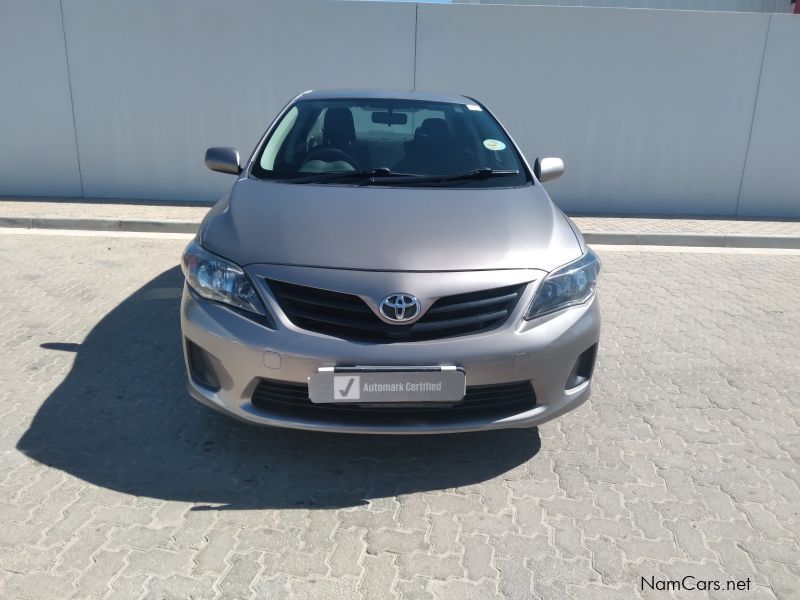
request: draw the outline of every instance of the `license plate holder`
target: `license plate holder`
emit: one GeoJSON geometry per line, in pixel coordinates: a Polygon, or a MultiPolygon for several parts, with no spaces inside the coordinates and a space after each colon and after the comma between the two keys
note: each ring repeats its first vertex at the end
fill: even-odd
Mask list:
{"type": "Polygon", "coordinates": [[[463,368],[452,366],[373,367],[363,366],[354,367],[333,367],[321,368],[308,379],[309,397],[312,403],[321,404],[400,404],[441,403],[452,404],[462,400],[466,390],[466,376],[463,368]]]}

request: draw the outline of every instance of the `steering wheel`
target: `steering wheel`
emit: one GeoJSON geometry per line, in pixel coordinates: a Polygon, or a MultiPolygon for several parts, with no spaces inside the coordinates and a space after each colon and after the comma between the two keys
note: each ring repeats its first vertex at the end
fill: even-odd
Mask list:
{"type": "Polygon", "coordinates": [[[355,171],[360,171],[361,167],[358,161],[350,154],[340,149],[331,147],[314,150],[305,157],[302,164],[304,165],[314,160],[320,160],[326,162],[342,161],[351,165],[355,171]]]}

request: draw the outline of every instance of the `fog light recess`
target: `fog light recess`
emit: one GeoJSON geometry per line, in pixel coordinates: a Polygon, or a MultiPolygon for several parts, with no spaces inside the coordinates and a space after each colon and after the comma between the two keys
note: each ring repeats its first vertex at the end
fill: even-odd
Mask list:
{"type": "Polygon", "coordinates": [[[597,350],[597,344],[595,344],[581,354],[578,358],[567,380],[565,388],[567,390],[574,389],[587,381],[591,378],[595,362],[597,350]]]}
{"type": "Polygon", "coordinates": [[[218,391],[220,388],[220,382],[209,355],[199,346],[186,338],[186,346],[187,360],[189,367],[191,378],[198,384],[212,391],[218,391]]]}

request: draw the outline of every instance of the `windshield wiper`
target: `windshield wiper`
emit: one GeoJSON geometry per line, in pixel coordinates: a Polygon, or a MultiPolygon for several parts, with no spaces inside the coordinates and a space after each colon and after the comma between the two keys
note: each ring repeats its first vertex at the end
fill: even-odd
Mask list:
{"type": "Polygon", "coordinates": [[[395,177],[401,178],[412,177],[417,177],[417,175],[393,172],[387,166],[368,170],[354,171],[325,172],[301,177],[284,179],[283,181],[290,183],[322,183],[353,179],[360,180],[370,180],[374,178],[395,177]]]}
{"type": "Polygon", "coordinates": [[[407,183],[411,184],[422,183],[440,183],[464,180],[477,180],[500,176],[519,175],[519,170],[494,170],[489,167],[485,167],[460,173],[441,175],[408,175],[401,177],[392,177],[393,173],[378,180],[373,180],[374,183],[381,184],[407,183]]]}
{"type": "Polygon", "coordinates": [[[381,185],[386,184],[447,183],[445,182],[487,179],[493,177],[515,175],[519,174],[519,170],[494,170],[488,167],[476,169],[461,173],[438,175],[430,175],[395,172],[385,166],[373,169],[358,171],[345,171],[321,173],[295,178],[282,179],[284,182],[300,184],[311,183],[322,183],[352,180],[359,180],[359,185],[374,184],[381,185]]]}

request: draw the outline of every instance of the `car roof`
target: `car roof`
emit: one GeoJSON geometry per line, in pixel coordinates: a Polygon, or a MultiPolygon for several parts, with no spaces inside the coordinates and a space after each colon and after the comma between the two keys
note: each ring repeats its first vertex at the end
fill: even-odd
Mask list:
{"type": "Polygon", "coordinates": [[[382,90],[358,89],[342,89],[338,90],[312,90],[304,92],[297,99],[312,99],[316,100],[323,99],[383,99],[416,100],[435,102],[442,102],[459,104],[474,103],[474,99],[461,95],[447,95],[416,91],[382,90]]]}

